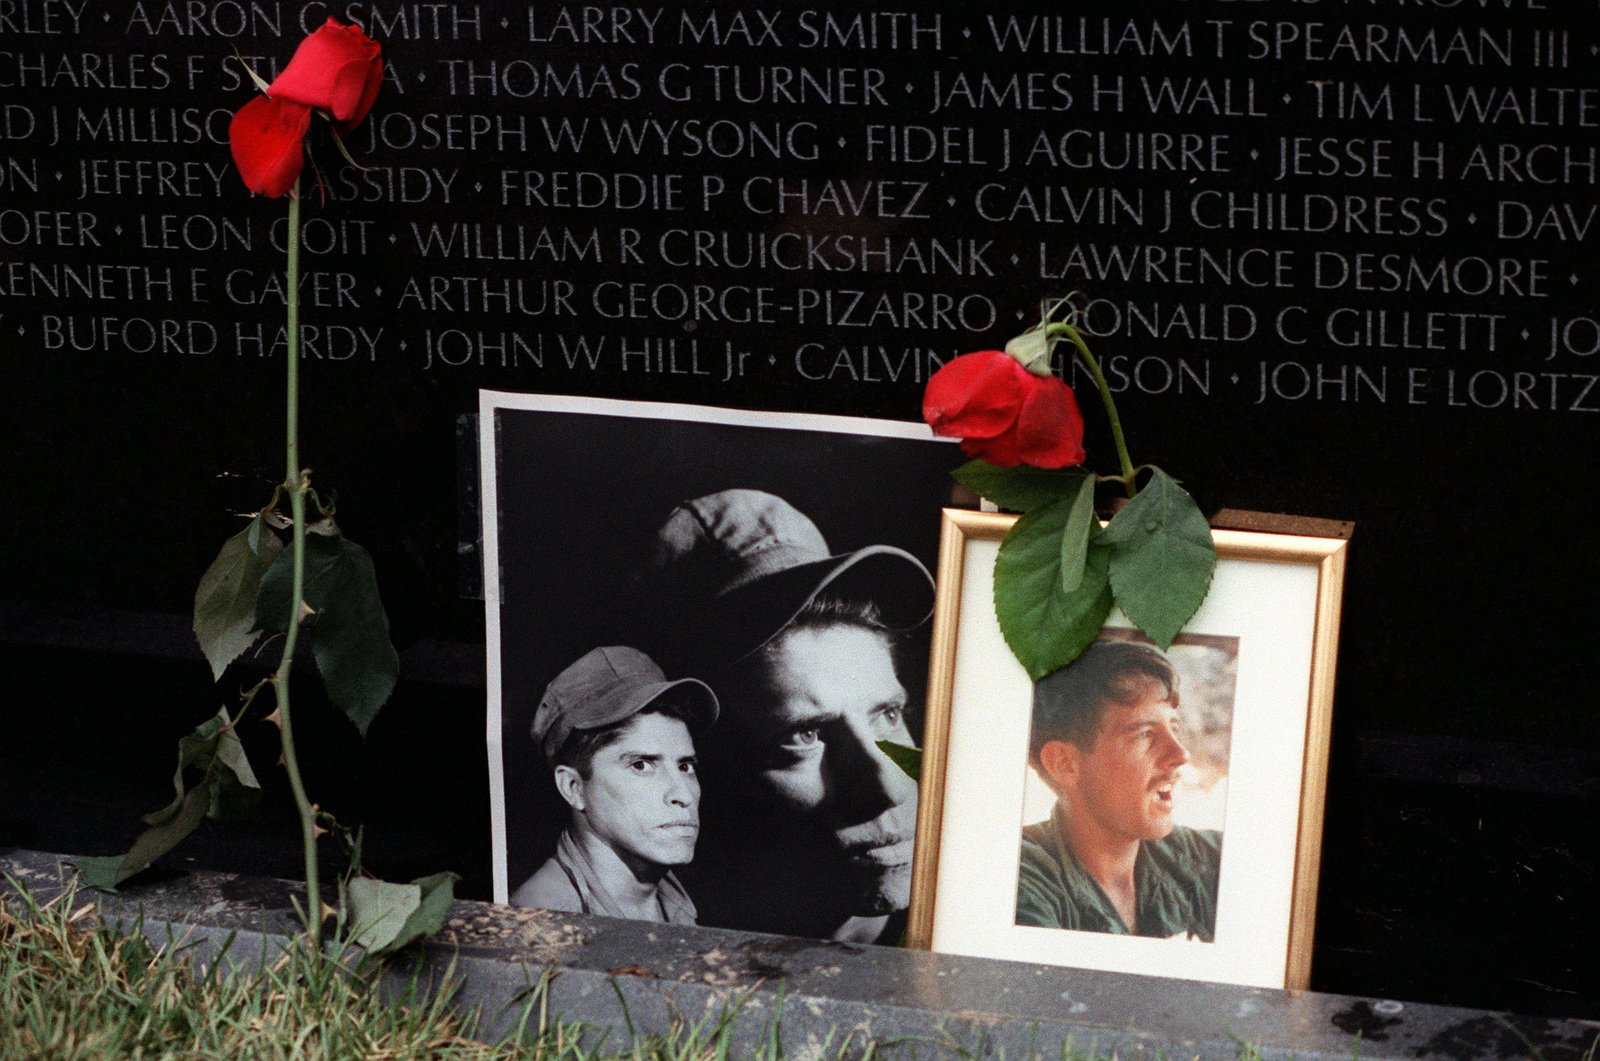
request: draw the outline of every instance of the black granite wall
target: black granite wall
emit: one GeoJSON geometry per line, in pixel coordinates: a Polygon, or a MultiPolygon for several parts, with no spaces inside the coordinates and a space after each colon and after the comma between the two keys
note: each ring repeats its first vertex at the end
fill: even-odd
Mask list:
{"type": "MultiPolygon", "coordinates": [[[[1529,0],[924,4],[608,5],[297,0],[0,0],[0,419],[8,503],[0,507],[0,647],[9,681],[0,711],[0,842],[109,852],[161,798],[173,740],[250,678],[214,690],[185,629],[194,584],[216,546],[279,478],[283,204],[248,197],[227,158],[226,121],[252,92],[242,62],[271,78],[303,33],[337,14],[383,42],[390,70],[383,96],[350,145],[364,172],[325,152],[306,209],[305,451],[349,535],[373,549],[405,668],[401,687],[363,747],[341,720],[306,721],[318,799],[369,824],[368,857],[388,874],[457,867],[470,894],[488,892],[480,605],[470,598],[471,471],[460,460],[479,386],[915,419],[925,378],[953,354],[1002,343],[1050,297],[1081,289],[1136,453],[1184,478],[1203,503],[1356,520],[1344,622],[1314,985],[1327,990],[1585,1016],[1600,1014],[1600,974],[1593,951],[1600,730],[1594,707],[1595,469],[1600,340],[1592,232],[1600,218],[1600,31],[1592,5],[1529,0]]],[[[204,832],[189,859],[295,874],[288,826],[268,813],[254,829],[204,832]]],[[[1091,462],[1112,459],[1090,398],[1091,462]]]]}

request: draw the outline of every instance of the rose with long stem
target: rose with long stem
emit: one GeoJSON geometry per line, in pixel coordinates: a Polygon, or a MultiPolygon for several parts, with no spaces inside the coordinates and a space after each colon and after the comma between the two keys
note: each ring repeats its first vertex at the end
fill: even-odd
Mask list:
{"type": "MultiPolygon", "coordinates": [[[[354,166],[341,140],[368,114],[382,82],[381,49],[358,28],[330,20],[300,44],[287,68],[269,85],[255,77],[263,93],[242,106],[229,126],[230,146],[241,176],[251,190],[270,197],[289,196],[286,259],[285,475],[266,507],[252,514],[248,526],[228,539],[199,582],[195,598],[194,632],[216,680],[268,630],[285,635],[277,669],[245,694],[236,719],[224,708],[180,741],[173,803],[146,817],[147,827],[126,854],[77,860],[89,886],[114,890],[182,841],[208,817],[223,818],[244,810],[260,788],[236,727],[268,685],[277,703],[268,720],[279,727],[281,754],[300,822],[306,879],[305,942],[319,951],[323,921],[330,910],[322,901],[317,844],[325,825],[339,825],[307,797],[293,730],[291,685],[298,655],[310,654],[329,699],[364,736],[398,679],[398,666],[369,553],[344,537],[314,492],[299,447],[301,183],[314,118],[326,121],[340,154],[354,166]],[[318,520],[309,525],[307,503],[316,505],[318,520]],[[279,533],[287,528],[290,540],[286,549],[279,533]]],[[[351,842],[352,864],[340,888],[350,939],[370,955],[388,953],[440,927],[457,876],[446,871],[398,885],[359,872],[359,845],[351,842]]]]}
{"type": "Polygon", "coordinates": [[[269,718],[279,726],[283,761],[300,821],[305,866],[307,935],[312,946],[318,945],[324,912],[319,879],[317,807],[308,799],[297,756],[291,706],[291,678],[302,627],[310,612],[306,603],[307,499],[310,489],[309,471],[302,466],[299,449],[300,277],[300,173],[305,161],[305,136],[315,113],[330,120],[336,138],[344,136],[364,119],[374,102],[381,84],[383,67],[380,48],[359,29],[330,20],[302,43],[281,75],[239,111],[230,127],[230,143],[243,180],[252,191],[274,197],[288,194],[286,297],[285,491],[290,505],[290,592],[282,656],[272,680],[277,708],[269,718]]]}

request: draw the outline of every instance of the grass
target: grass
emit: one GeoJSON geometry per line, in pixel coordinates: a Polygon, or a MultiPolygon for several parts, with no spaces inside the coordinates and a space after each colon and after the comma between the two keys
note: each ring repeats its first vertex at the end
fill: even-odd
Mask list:
{"type": "MultiPolygon", "coordinates": [[[[753,1052],[734,1047],[736,1005],[695,1022],[679,1016],[662,1035],[638,1035],[622,1003],[625,1027],[608,1031],[551,1016],[545,980],[530,984],[519,1004],[514,1029],[499,1043],[475,1039],[478,1013],[458,1014],[452,1005],[453,987],[427,991],[415,978],[397,993],[374,991],[375,969],[340,961],[339,956],[292,947],[269,964],[217,961],[203,966],[181,941],[153,948],[139,926],[123,929],[100,922],[95,903],[69,890],[44,903],[13,878],[0,878],[0,1061],[325,1061],[438,1059],[442,1061],[726,1061],[748,1057],[776,1061],[785,1055],[774,1024],[753,1052]]],[[[877,1061],[880,1047],[856,1034],[832,1036],[814,1055],[877,1061]]],[[[966,1056],[957,1046],[931,1038],[925,1042],[942,1056],[966,1056]]],[[[1070,1061],[1107,1061],[1074,1054],[1070,1061]]]]}
{"type": "Polygon", "coordinates": [[[335,960],[294,948],[273,964],[245,971],[226,971],[226,962],[201,970],[176,946],[153,949],[139,931],[119,931],[96,921],[93,902],[78,903],[70,891],[43,905],[18,888],[0,908],[0,1059],[43,1058],[77,1061],[108,1059],[232,1059],[302,1061],[327,1058],[409,1059],[414,1058],[471,1059],[517,1056],[469,1038],[470,1027],[450,1011],[447,992],[425,997],[416,990],[390,1004],[376,1004],[361,982],[335,960]]]}
{"type": "Polygon", "coordinates": [[[121,930],[98,922],[94,905],[69,891],[43,904],[9,878],[0,894],[0,1061],[124,1061],[314,1061],[439,1059],[453,1061],[523,1058],[551,1061],[709,1061],[730,1057],[731,1019],[677,1022],[666,1034],[632,1039],[626,1049],[605,1050],[604,1037],[549,1015],[542,984],[533,984],[522,1003],[518,1030],[499,1044],[475,1040],[476,1014],[458,1015],[451,1006],[451,990],[425,991],[414,980],[394,998],[376,995],[360,968],[295,947],[270,964],[240,970],[224,962],[202,968],[177,944],[153,949],[139,929],[121,930]]]}
{"type": "MultiPolygon", "coordinates": [[[[478,1013],[458,1014],[451,1003],[453,989],[429,992],[413,979],[402,991],[380,994],[371,988],[371,971],[301,948],[291,948],[270,964],[217,962],[202,966],[180,941],[153,948],[139,927],[120,929],[98,921],[95,904],[70,890],[43,903],[12,878],[0,879],[0,1061],[347,1061],[534,1059],[538,1061],[726,1061],[750,1057],[778,1061],[785,1055],[774,1020],[754,1052],[734,1046],[736,1006],[694,1022],[680,1016],[663,1035],[638,1035],[624,1013],[624,1027],[607,1032],[551,1016],[544,981],[532,984],[519,1005],[517,1025],[505,1041],[490,1044],[474,1038],[478,1013]]],[[[832,1036],[806,1056],[859,1059],[974,1056],[961,1045],[937,1035],[881,1045],[851,1033],[832,1036]]],[[[1115,1061],[1098,1051],[1083,1052],[1067,1047],[1061,1061],[1115,1061]]]]}

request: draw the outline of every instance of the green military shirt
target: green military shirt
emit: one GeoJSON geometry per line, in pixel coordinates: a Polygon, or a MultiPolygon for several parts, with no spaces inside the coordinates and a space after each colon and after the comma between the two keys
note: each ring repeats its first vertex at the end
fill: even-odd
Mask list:
{"type": "MultiPolygon", "coordinates": [[[[1222,833],[1179,827],[1161,841],[1141,841],[1135,869],[1138,935],[1159,938],[1194,937],[1209,943],[1214,938],[1222,833]]],[[[1058,822],[1059,805],[1050,820],[1025,827],[1022,840],[1015,924],[1130,935],[1113,904],[1064,842],[1058,822]]]]}

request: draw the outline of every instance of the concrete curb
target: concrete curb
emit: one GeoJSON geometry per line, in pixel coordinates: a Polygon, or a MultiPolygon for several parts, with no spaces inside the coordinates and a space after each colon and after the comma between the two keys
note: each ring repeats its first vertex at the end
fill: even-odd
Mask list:
{"type": "MultiPolygon", "coordinates": [[[[1580,1061],[1600,1038],[1600,1022],[1499,1015],[1483,1011],[1342,996],[1235,987],[700,928],[684,928],[457,901],[442,933],[386,974],[395,989],[415,973],[437,983],[453,965],[462,1007],[482,1006],[484,1035],[492,1040],[515,1026],[529,988],[549,972],[548,1010],[589,1027],[586,1036],[622,1047],[630,1027],[644,1034],[733,1013],[734,1056],[746,1056],[771,1041],[775,1014],[784,1058],[831,1057],[847,1040],[853,1052],[898,1058],[1062,1058],[1064,1044],[1130,1058],[1236,1060],[1247,1043],[1264,1058],[1393,1061],[1537,1058],[1547,1061],[1580,1061]]],[[[226,949],[232,961],[250,963],[283,947],[295,929],[290,898],[297,886],[269,879],[197,871],[142,885],[118,896],[88,893],[106,919],[129,924],[139,917],[152,941],[182,940],[203,961],[226,949]]],[[[0,850],[0,868],[43,900],[60,893],[75,878],[66,856],[22,850],[0,850]]]]}

